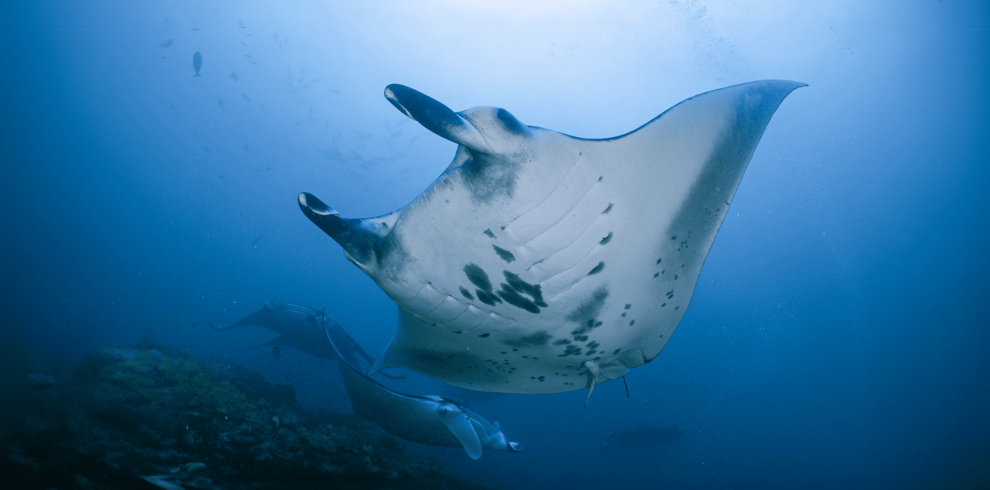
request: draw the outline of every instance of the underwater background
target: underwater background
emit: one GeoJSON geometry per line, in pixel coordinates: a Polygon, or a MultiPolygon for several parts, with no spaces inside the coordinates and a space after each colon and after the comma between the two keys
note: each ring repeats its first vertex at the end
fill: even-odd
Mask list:
{"type": "MultiPolygon", "coordinates": [[[[19,479],[72,446],[51,446],[46,456],[20,449],[15,438],[41,416],[70,420],[71,409],[51,401],[112,368],[143,372],[134,362],[152,351],[191,371],[211,361],[235,379],[263,379],[242,389],[248,398],[258,386],[292,386],[294,413],[345,417],[351,410],[336,365],[287,348],[277,356],[264,344],[274,333],[254,327],[218,333],[207,323],[229,324],[274,300],[323,309],[372,355],[381,352],[396,328],[396,305],[298,210],[296,195],[312,191],[348,218],[387,214],[413,200],[448,166],[456,147],[399,113],[381,95],[388,83],[408,84],[457,111],[481,104],[506,108],[524,123],[587,138],[606,138],[631,131],[687,97],[733,84],[776,77],[810,84],[789,96],[769,124],[701,273],[689,310],[663,353],[627,376],[629,395],[616,380],[598,387],[585,410],[583,390],[555,395],[496,395],[446,391],[438,383],[413,375],[392,387],[464,400],[526,448],[519,454],[489,451],[476,462],[460,451],[404,443],[403,461],[425,461],[422,478],[444,470],[465,485],[511,488],[986,488],[990,487],[990,229],[986,203],[990,160],[990,3],[979,1],[758,1],[571,2],[58,1],[7,4],[0,19],[5,58],[0,85],[0,441],[3,472],[19,479]],[[648,442],[628,436],[646,427],[680,429],[676,437],[648,442]],[[195,52],[203,56],[199,77],[192,66],[195,52]]],[[[171,466],[220,463],[172,456],[171,466]]],[[[73,485],[100,487],[98,475],[82,475],[73,485]]],[[[278,417],[272,435],[290,415],[271,410],[263,418],[278,417]]],[[[277,477],[259,472],[244,478],[264,482],[277,477]]],[[[284,479],[301,457],[280,466],[284,479]]],[[[419,478],[411,462],[404,479],[419,478]]]]}

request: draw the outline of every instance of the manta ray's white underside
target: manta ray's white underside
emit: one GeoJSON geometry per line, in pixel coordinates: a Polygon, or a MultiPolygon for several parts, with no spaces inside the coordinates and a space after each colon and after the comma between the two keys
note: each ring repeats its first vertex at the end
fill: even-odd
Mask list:
{"type": "Polygon", "coordinates": [[[409,369],[453,385],[477,390],[516,393],[551,393],[593,387],[595,383],[624,376],[628,370],[650,361],[661,351],[685,313],[705,259],[744,172],[773,113],[788,94],[804,84],[787,81],[759,81],[708,92],[682,102],[635,131],[616,138],[590,141],[523,124],[502,108],[474,108],[457,114],[429,97],[401,85],[388,86],[385,96],[399,109],[435,133],[461,145],[448,169],[412,203],[386,216],[362,220],[344,219],[309,193],[298,199],[303,212],[342,246],[348,259],[368,274],[399,305],[400,323],[393,339],[372,370],[392,367],[409,369]]]}

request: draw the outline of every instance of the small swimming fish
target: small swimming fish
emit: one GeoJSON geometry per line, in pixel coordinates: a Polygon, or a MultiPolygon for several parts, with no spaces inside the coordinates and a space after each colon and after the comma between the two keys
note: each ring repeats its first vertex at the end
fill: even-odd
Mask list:
{"type": "Polygon", "coordinates": [[[174,41],[173,39],[167,39],[166,41],[162,42],[159,46],[163,48],[167,48],[173,45],[174,41]]]}
{"type": "Polygon", "coordinates": [[[202,56],[199,51],[194,53],[193,60],[193,66],[196,73],[193,77],[200,77],[200,70],[202,66],[202,56]]]}
{"type": "Polygon", "coordinates": [[[238,81],[239,79],[239,78],[236,72],[231,72],[229,78],[233,79],[234,81],[238,81]]]}

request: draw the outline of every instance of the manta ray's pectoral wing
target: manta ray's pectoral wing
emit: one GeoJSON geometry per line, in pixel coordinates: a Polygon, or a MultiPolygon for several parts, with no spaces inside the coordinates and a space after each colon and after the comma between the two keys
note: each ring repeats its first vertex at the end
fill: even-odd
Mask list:
{"type": "Polygon", "coordinates": [[[449,412],[441,415],[441,420],[455,437],[463,446],[468,456],[475,460],[479,459],[482,455],[482,449],[481,442],[470,419],[462,412],[458,410],[449,412]]]}

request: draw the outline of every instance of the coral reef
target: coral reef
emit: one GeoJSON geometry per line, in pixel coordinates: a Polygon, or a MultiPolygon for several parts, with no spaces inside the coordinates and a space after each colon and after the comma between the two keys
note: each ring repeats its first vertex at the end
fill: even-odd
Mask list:
{"type": "Polygon", "coordinates": [[[134,349],[111,348],[82,362],[66,380],[58,380],[47,374],[39,380],[45,386],[29,395],[37,398],[37,408],[0,438],[0,471],[27,488],[138,488],[195,489],[340,488],[484,488],[451,476],[438,462],[409,454],[398,440],[350,415],[314,415],[303,412],[296,403],[292,386],[272,384],[258,374],[232,364],[209,363],[144,340],[134,349]]]}

